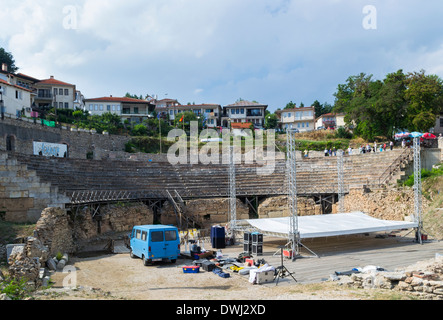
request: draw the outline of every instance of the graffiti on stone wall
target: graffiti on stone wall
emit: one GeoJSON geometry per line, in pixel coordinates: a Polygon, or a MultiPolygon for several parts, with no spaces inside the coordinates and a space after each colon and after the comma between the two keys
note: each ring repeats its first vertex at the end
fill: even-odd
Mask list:
{"type": "Polygon", "coordinates": [[[42,142],[33,142],[33,154],[36,155],[40,155],[48,157],[61,157],[59,158],[67,157],[67,145],[42,142]]]}

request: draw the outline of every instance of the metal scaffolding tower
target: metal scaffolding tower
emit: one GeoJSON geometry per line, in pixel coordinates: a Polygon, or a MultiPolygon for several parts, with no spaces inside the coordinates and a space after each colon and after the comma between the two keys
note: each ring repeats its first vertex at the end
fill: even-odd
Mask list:
{"type": "Polygon", "coordinates": [[[338,213],[344,213],[344,160],[343,156],[344,154],[343,150],[338,150],[337,161],[337,170],[338,190],[338,213]]]}
{"type": "Polygon", "coordinates": [[[234,146],[230,146],[230,160],[229,173],[230,195],[230,227],[232,234],[234,237],[234,233],[237,228],[236,206],[236,186],[235,167],[234,146]]]}
{"type": "Polygon", "coordinates": [[[295,258],[295,256],[299,255],[300,250],[300,235],[298,229],[298,221],[297,198],[296,171],[296,155],[294,131],[288,129],[287,134],[287,177],[288,197],[288,201],[290,217],[288,239],[288,244],[290,247],[293,261],[295,258]]]}
{"type": "Polygon", "coordinates": [[[418,241],[422,242],[421,232],[422,228],[422,195],[421,172],[421,156],[420,139],[421,138],[417,137],[413,139],[414,141],[414,220],[418,223],[418,227],[416,231],[416,236],[418,241]]]}

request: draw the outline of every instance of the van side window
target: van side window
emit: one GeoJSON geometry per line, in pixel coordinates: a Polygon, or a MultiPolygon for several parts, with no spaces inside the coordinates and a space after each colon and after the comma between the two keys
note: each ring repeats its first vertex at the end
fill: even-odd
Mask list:
{"type": "Polygon", "coordinates": [[[147,237],[147,232],[145,231],[143,231],[141,237],[141,239],[142,241],[146,241],[147,237]]]}
{"type": "Polygon", "coordinates": [[[168,241],[172,241],[177,240],[177,235],[176,231],[172,230],[168,230],[166,231],[165,232],[165,240],[168,241]]]}
{"type": "Polygon", "coordinates": [[[151,241],[156,242],[162,242],[163,240],[163,231],[154,231],[152,232],[151,233],[151,241]]]}
{"type": "Polygon", "coordinates": [[[140,239],[141,237],[141,231],[140,230],[136,230],[136,239],[140,239]]]}

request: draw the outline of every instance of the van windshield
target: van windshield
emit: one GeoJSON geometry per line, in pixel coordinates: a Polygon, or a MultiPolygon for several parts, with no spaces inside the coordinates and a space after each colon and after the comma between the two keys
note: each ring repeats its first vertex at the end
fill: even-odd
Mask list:
{"type": "Polygon", "coordinates": [[[177,240],[177,232],[174,230],[170,230],[168,231],[169,230],[165,231],[165,240],[168,241],[172,241],[177,240]]]}
{"type": "Polygon", "coordinates": [[[152,232],[151,233],[151,241],[154,242],[159,242],[163,241],[163,231],[154,231],[152,232]]]}

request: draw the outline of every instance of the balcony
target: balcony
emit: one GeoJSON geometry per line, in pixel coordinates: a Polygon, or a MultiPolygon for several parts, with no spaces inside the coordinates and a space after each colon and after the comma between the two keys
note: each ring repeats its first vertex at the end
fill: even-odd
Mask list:
{"type": "Polygon", "coordinates": [[[51,92],[38,92],[38,93],[35,99],[51,101],[53,100],[54,96],[51,92]]]}

